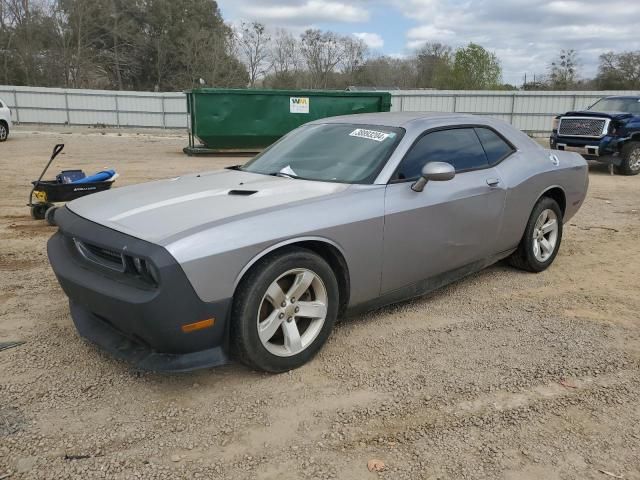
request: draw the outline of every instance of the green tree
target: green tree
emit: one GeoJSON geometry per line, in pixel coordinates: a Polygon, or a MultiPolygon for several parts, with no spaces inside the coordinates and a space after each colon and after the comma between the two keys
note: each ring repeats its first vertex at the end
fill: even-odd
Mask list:
{"type": "Polygon", "coordinates": [[[450,88],[468,90],[492,89],[501,85],[502,73],[500,62],[496,55],[486,50],[481,46],[470,42],[470,44],[463,48],[459,48],[455,53],[452,71],[450,88]]]}

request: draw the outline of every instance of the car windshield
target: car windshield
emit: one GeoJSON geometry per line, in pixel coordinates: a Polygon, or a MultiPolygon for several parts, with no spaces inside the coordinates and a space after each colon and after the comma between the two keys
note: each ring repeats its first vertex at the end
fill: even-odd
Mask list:
{"type": "Polygon", "coordinates": [[[636,98],[605,98],[600,100],[590,107],[589,110],[605,112],[623,112],[627,113],[640,114],[640,99],[636,98]]]}
{"type": "Polygon", "coordinates": [[[314,124],[303,126],[292,132],[240,168],[249,172],[272,175],[279,175],[312,180],[348,183],[371,183],[380,171],[402,137],[404,130],[400,128],[350,124],[314,124]]]}

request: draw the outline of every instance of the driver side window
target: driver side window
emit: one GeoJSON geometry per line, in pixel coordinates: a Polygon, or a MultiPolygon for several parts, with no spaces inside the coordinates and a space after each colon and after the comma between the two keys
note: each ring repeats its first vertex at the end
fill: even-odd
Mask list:
{"type": "Polygon", "coordinates": [[[473,128],[457,128],[455,129],[441,130],[426,134],[415,144],[402,161],[395,176],[395,180],[416,180],[420,175],[423,167],[426,163],[434,161],[451,163],[457,172],[485,168],[489,166],[486,154],[473,128]]]}

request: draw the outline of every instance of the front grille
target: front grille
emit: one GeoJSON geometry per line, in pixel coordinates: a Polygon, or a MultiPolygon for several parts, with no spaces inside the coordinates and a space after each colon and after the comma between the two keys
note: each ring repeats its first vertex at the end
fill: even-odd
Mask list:
{"type": "Polygon", "coordinates": [[[601,118],[575,117],[562,117],[559,124],[558,133],[560,136],[583,137],[599,138],[605,135],[608,127],[609,119],[601,118]]]}
{"type": "Polygon", "coordinates": [[[122,272],[126,271],[126,266],[123,255],[119,252],[81,241],[77,239],[73,240],[79,252],[88,260],[108,268],[122,272]]]}

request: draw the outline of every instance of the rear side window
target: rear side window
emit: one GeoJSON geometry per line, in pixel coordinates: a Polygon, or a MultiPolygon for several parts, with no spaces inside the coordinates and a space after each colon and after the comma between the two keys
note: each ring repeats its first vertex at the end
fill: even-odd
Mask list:
{"type": "Polygon", "coordinates": [[[424,165],[429,162],[436,161],[449,163],[454,166],[457,172],[476,169],[485,168],[489,166],[485,152],[473,128],[460,128],[436,131],[423,136],[412,148],[402,162],[395,177],[399,180],[412,180],[418,178],[424,165]]]}
{"type": "Polygon", "coordinates": [[[486,153],[487,158],[490,165],[495,165],[512,153],[515,149],[492,130],[485,128],[474,128],[479,138],[486,153]]]}
{"type": "Polygon", "coordinates": [[[1,100],[0,101],[0,108],[4,108],[4,106],[1,100]]]}

